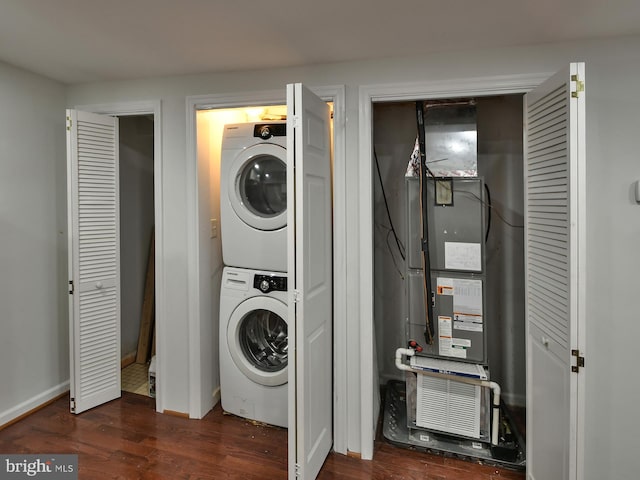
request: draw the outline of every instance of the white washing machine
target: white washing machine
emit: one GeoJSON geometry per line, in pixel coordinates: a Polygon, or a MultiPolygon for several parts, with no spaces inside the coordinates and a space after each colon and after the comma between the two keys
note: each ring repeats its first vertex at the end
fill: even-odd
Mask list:
{"type": "Polygon", "coordinates": [[[287,270],[287,226],[286,121],[239,124],[230,124],[225,126],[222,140],[220,189],[221,193],[221,228],[223,259],[225,265],[229,266],[283,272],[287,270]]]}
{"type": "Polygon", "coordinates": [[[220,382],[222,407],[225,411],[249,419],[283,427],[288,425],[288,347],[287,324],[287,275],[283,273],[225,267],[223,272],[220,302],[220,382]]]}

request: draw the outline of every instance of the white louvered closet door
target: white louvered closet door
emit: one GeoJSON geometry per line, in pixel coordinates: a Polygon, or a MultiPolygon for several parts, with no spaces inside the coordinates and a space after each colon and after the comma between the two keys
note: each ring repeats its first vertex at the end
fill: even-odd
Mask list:
{"type": "Polygon", "coordinates": [[[584,344],[585,216],[585,113],[584,64],[571,64],[569,68],[559,73],[525,96],[525,202],[527,358],[527,473],[530,480],[573,480],[581,478],[581,436],[584,371],[571,372],[578,359],[571,352],[578,350],[582,357],[584,344]]]}
{"type": "Polygon", "coordinates": [[[120,359],[120,257],[119,234],[118,118],[71,110],[67,110],[68,224],[69,246],[70,304],[70,368],[71,412],[79,413],[121,396],[120,359]]]}

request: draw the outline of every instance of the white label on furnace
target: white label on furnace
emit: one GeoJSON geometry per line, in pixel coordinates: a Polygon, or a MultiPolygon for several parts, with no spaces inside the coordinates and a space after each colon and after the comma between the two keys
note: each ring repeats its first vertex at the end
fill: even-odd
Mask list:
{"type": "Polygon", "coordinates": [[[451,356],[452,342],[452,321],[451,317],[447,316],[438,316],[438,335],[439,355],[446,356],[451,356]]]}
{"type": "Polygon", "coordinates": [[[452,346],[455,347],[466,348],[470,348],[471,346],[471,340],[467,339],[457,338],[452,338],[452,346]]]}
{"type": "MultiPolygon", "coordinates": [[[[467,359],[467,347],[464,339],[452,339],[452,318],[448,316],[438,316],[438,323],[439,355],[444,356],[467,359]]],[[[470,348],[470,341],[468,345],[470,348]]]]}
{"type": "Polygon", "coordinates": [[[482,332],[483,330],[482,317],[457,314],[455,314],[454,329],[459,330],[477,332],[482,332]]]}
{"type": "Polygon", "coordinates": [[[459,346],[453,345],[452,344],[451,350],[448,356],[456,358],[460,358],[465,359],[467,358],[467,349],[459,346]]]}
{"type": "Polygon", "coordinates": [[[454,320],[454,329],[459,330],[479,332],[483,332],[483,314],[482,281],[470,279],[454,279],[454,286],[453,308],[454,320]]]}
{"type": "Polygon", "coordinates": [[[454,280],[451,278],[445,278],[437,277],[437,287],[436,291],[438,295],[446,295],[450,296],[454,295],[454,280]]]}
{"type": "Polygon", "coordinates": [[[482,271],[481,258],[481,243],[445,242],[445,268],[447,269],[471,271],[482,271]]]}

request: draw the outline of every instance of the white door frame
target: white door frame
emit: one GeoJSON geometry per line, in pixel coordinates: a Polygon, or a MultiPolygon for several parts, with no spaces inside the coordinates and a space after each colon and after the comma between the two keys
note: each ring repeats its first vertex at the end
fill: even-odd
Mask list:
{"type": "MultiPolygon", "coordinates": [[[[346,281],[346,193],[345,114],[345,86],[309,87],[317,95],[324,100],[333,102],[334,148],[333,173],[333,224],[334,228],[333,253],[334,290],[333,294],[334,328],[334,451],[347,454],[347,314],[346,281]]],[[[189,253],[188,262],[189,309],[188,316],[189,340],[189,402],[190,416],[197,418],[203,407],[200,403],[200,377],[202,371],[199,336],[201,321],[200,315],[199,270],[199,244],[197,229],[199,215],[198,202],[198,182],[196,128],[196,110],[217,109],[286,104],[286,91],[284,83],[282,89],[274,90],[190,96],[186,100],[187,189],[188,193],[187,216],[187,229],[189,253]]]]}
{"type": "Polygon", "coordinates": [[[400,83],[360,86],[359,93],[359,229],[360,234],[359,255],[359,277],[361,281],[359,293],[360,327],[361,342],[360,351],[360,395],[361,455],[363,459],[372,459],[375,433],[379,411],[375,410],[374,388],[374,364],[374,338],[373,267],[374,263],[373,238],[373,171],[372,167],[373,123],[372,103],[377,102],[408,101],[475,96],[483,96],[525,93],[549,78],[553,73],[516,75],[461,79],[434,82],[400,83]]]}
{"type": "Polygon", "coordinates": [[[82,105],[73,106],[73,109],[113,116],[154,115],[154,211],[155,233],[155,312],[156,346],[157,357],[156,364],[157,373],[156,396],[156,412],[163,412],[164,385],[162,374],[164,370],[161,352],[163,348],[165,314],[164,275],[163,235],[162,168],[162,127],[161,104],[161,100],[82,105]]]}

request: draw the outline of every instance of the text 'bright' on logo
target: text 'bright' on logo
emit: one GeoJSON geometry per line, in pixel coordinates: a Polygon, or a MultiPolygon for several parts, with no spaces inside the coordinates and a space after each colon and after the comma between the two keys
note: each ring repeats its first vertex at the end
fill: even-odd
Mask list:
{"type": "Polygon", "coordinates": [[[48,455],[23,455],[17,454],[15,455],[0,455],[0,480],[12,479],[13,480],[44,477],[51,480],[77,480],[78,462],[78,455],[48,455]]]}

